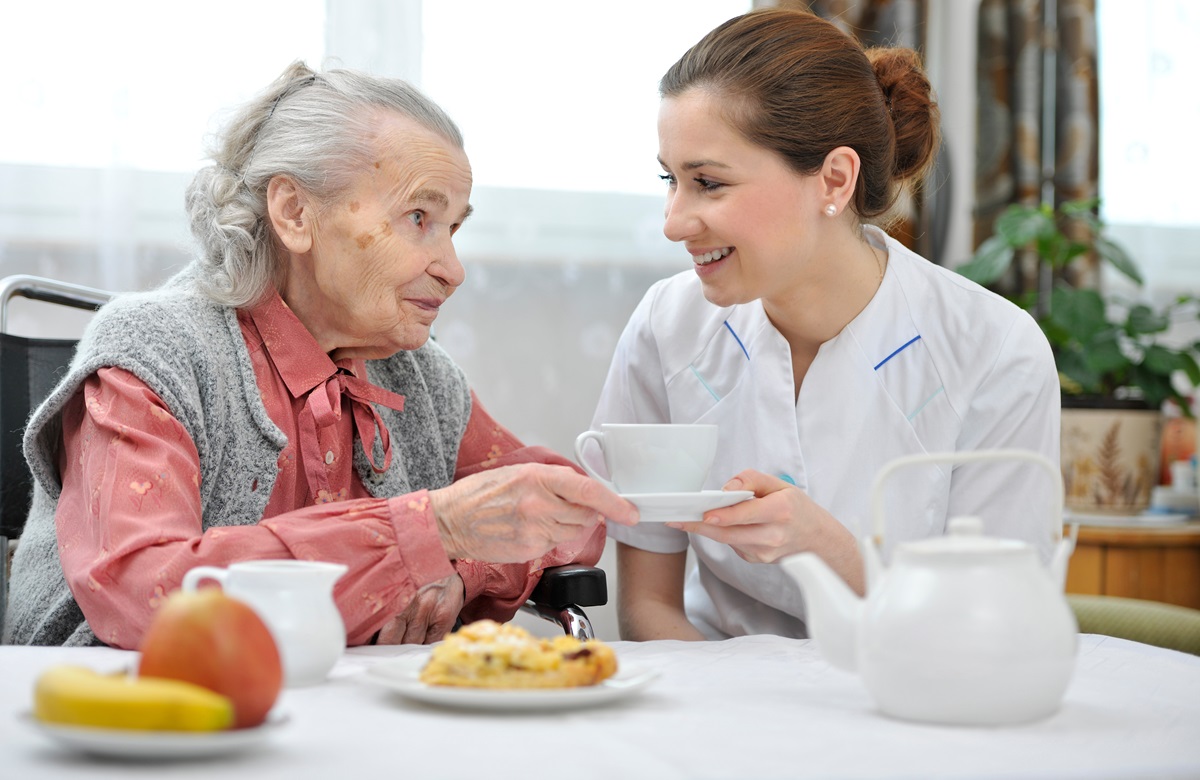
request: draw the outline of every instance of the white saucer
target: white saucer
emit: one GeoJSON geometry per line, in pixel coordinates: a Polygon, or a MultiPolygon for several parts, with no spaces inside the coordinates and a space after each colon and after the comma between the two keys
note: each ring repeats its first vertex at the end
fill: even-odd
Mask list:
{"type": "Polygon", "coordinates": [[[753,497],[753,491],[743,490],[731,491],[709,490],[696,493],[658,493],[620,494],[624,498],[638,506],[641,523],[701,522],[704,512],[733,505],[753,497]]]}

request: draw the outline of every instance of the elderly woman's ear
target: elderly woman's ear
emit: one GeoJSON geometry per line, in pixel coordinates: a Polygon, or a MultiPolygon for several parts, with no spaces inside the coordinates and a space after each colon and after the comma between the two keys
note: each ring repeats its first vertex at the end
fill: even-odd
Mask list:
{"type": "Polygon", "coordinates": [[[315,223],[315,205],[306,193],[288,176],[274,176],[269,183],[267,193],[267,202],[269,219],[276,235],[287,250],[293,253],[306,253],[312,248],[315,223]]]}

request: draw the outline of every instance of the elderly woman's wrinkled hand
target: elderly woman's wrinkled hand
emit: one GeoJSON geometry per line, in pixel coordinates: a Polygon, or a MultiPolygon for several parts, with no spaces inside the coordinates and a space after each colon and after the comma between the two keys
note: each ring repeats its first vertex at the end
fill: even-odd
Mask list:
{"type": "Polygon", "coordinates": [[[624,525],[635,523],[638,517],[636,507],[591,478],[583,476],[568,467],[542,464],[521,464],[488,470],[464,478],[450,486],[429,493],[444,545],[451,558],[465,558],[500,563],[524,562],[538,558],[556,546],[579,538],[605,519],[624,525]]]}
{"type": "Polygon", "coordinates": [[[465,594],[461,577],[456,573],[436,582],[430,583],[419,589],[407,607],[382,628],[377,639],[377,644],[396,644],[407,643],[428,644],[439,641],[452,629],[464,604],[465,594]]]}

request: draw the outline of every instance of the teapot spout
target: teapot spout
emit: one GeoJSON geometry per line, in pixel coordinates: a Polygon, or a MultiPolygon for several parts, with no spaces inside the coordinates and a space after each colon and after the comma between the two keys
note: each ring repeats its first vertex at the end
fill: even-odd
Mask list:
{"type": "Polygon", "coordinates": [[[857,670],[858,629],[862,614],[864,602],[850,588],[820,557],[812,553],[800,553],[781,559],[780,566],[801,585],[806,607],[806,624],[826,660],[838,667],[852,672],[857,670]]]}

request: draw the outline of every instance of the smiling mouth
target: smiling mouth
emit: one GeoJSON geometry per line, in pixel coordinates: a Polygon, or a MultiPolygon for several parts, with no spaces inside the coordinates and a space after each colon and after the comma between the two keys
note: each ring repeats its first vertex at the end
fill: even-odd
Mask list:
{"type": "Polygon", "coordinates": [[[734,247],[724,247],[724,248],[713,250],[707,253],[700,255],[695,255],[693,258],[695,263],[702,266],[710,264],[726,257],[733,251],[734,247]]]}

